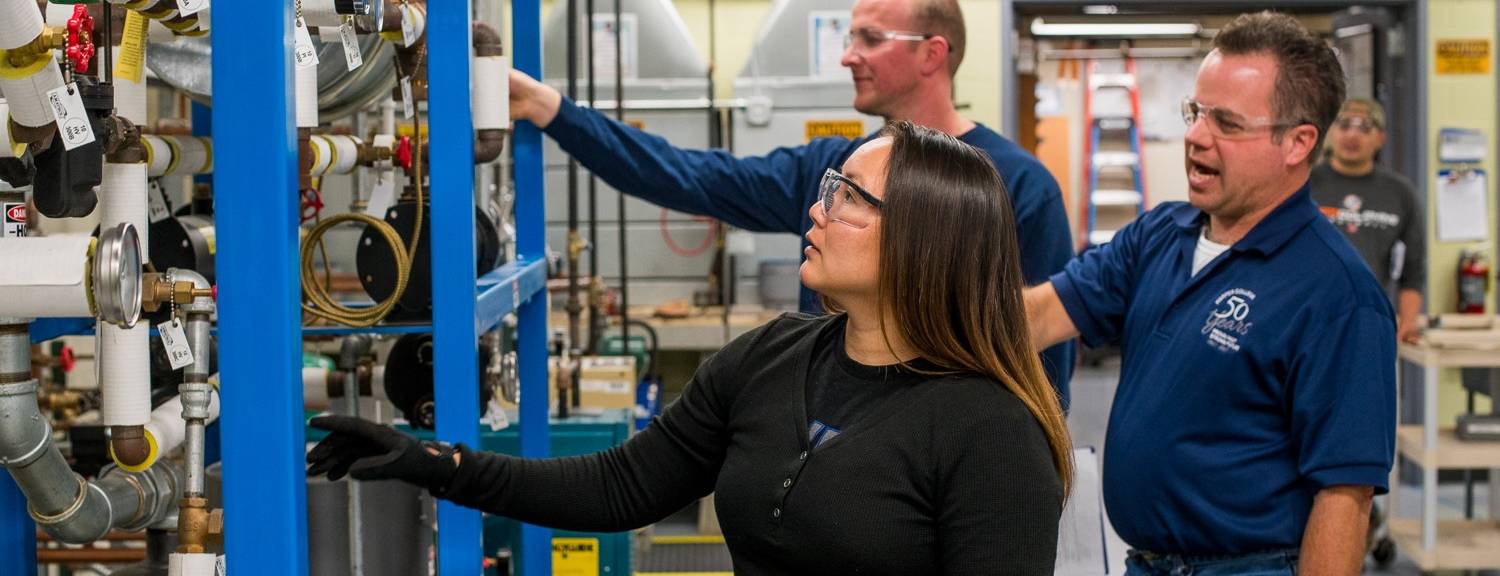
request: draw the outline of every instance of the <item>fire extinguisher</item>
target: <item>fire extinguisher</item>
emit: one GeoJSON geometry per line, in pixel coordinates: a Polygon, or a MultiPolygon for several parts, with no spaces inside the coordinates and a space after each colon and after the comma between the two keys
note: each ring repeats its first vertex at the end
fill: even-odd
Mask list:
{"type": "Polygon", "coordinates": [[[1458,274],[1458,297],[1457,312],[1468,314],[1485,314],[1485,300],[1489,279],[1489,268],[1485,254],[1481,250],[1463,250],[1460,259],[1458,274]]]}

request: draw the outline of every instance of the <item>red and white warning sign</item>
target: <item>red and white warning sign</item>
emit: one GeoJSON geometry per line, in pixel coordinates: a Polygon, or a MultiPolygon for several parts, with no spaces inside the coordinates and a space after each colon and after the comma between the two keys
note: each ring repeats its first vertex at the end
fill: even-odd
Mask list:
{"type": "Polygon", "coordinates": [[[3,208],[3,218],[0,218],[0,238],[25,237],[27,214],[26,204],[5,202],[0,204],[0,208],[3,208]]]}

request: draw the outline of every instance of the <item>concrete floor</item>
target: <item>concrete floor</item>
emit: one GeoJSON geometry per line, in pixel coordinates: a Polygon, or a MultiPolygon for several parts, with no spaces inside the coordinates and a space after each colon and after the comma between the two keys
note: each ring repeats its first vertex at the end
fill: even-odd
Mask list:
{"type": "MultiPolygon", "coordinates": [[[[1102,451],[1109,414],[1119,377],[1119,358],[1109,358],[1096,367],[1081,367],[1075,372],[1071,386],[1071,404],[1069,418],[1069,426],[1076,446],[1093,446],[1102,451]]],[[[1443,519],[1459,519],[1463,518],[1464,488],[1461,484],[1444,484],[1438,489],[1439,517],[1443,519]]],[[[1422,572],[1406,555],[1398,550],[1397,560],[1386,570],[1376,570],[1372,561],[1367,560],[1365,574],[1404,576],[1418,575],[1422,572]]],[[[1419,487],[1405,484],[1401,489],[1399,517],[1418,517],[1421,511],[1419,487]]],[[[1487,485],[1481,481],[1474,488],[1474,508],[1481,517],[1488,508],[1487,485]]],[[[1500,574],[1500,570],[1485,570],[1477,574],[1500,574]]],[[[1381,497],[1376,499],[1383,507],[1385,498],[1381,497]]]]}

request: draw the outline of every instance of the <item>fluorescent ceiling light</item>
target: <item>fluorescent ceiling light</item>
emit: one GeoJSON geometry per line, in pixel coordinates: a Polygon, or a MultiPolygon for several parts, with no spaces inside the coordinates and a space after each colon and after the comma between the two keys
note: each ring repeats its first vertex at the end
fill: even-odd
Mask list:
{"type": "Polygon", "coordinates": [[[1082,13],[1090,15],[1112,15],[1118,13],[1118,7],[1114,5],[1087,5],[1082,8],[1082,13]]]}
{"type": "Polygon", "coordinates": [[[1031,31],[1033,36],[1102,37],[1182,36],[1195,36],[1200,32],[1200,26],[1196,23],[1048,23],[1040,17],[1032,22],[1031,31]]]}

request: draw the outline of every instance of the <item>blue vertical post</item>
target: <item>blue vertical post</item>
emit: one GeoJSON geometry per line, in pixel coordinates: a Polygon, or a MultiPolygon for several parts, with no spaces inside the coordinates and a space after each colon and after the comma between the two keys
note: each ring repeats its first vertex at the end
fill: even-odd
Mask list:
{"type": "Polygon", "coordinates": [[[296,141],[293,127],[292,22],[291,0],[272,2],[220,2],[213,11],[213,123],[216,129],[214,177],[218,234],[216,268],[220,285],[218,305],[222,410],[220,419],[223,451],[230,456],[223,461],[223,489],[227,574],[307,575],[304,424],[300,372],[301,324],[296,191],[296,141]]]}
{"type": "MultiPolygon", "coordinates": [[[[448,442],[478,446],[479,409],[475,392],[478,377],[476,310],[476,260],[473,179],[473,138],[470,71],[472,45],[469,0],[450,0],[428,4],[426,36],[428,55],[431,203],[431,249],[434,340],[434,365],[437,437],[448,442]]],[[[482,524],[479,512],[440,501],[438,509],[438,571],[445,576],[478,576],[482,571],[482,524]]]]}
{"type": "MultiPolygon", "coordinates": [[[[547,292],[544,288],[518,309],[518,339],[520,390],[520,456],[532,458],[546,457],[550,452],[548,412],[547,292]]],[[[513,138],[514,161],[513,168],[516,189],[515,212],[518,257],[529,262],[545,261],[545,201],[541,134],[539,129],[528,122],[516,122],[513,138]]],[[[538,80],[542,79],[542,49],[540,0],[513,0],[513,60],[516,68],[538,80]]],[[[551,574],[551,535],[548,529],[532,525],[522,525],[519,559],[520,573],[526,576],[542,576],[551,574]]]]}
{"type": "Polygon", "coordinates": [[[28,505],[26,499],[8,472],[0,471],[0,550],[6,551],[0,554],[0,574],[32,574],[37,570],[36,555],[35,525],[28,514],[28,505]]]}

